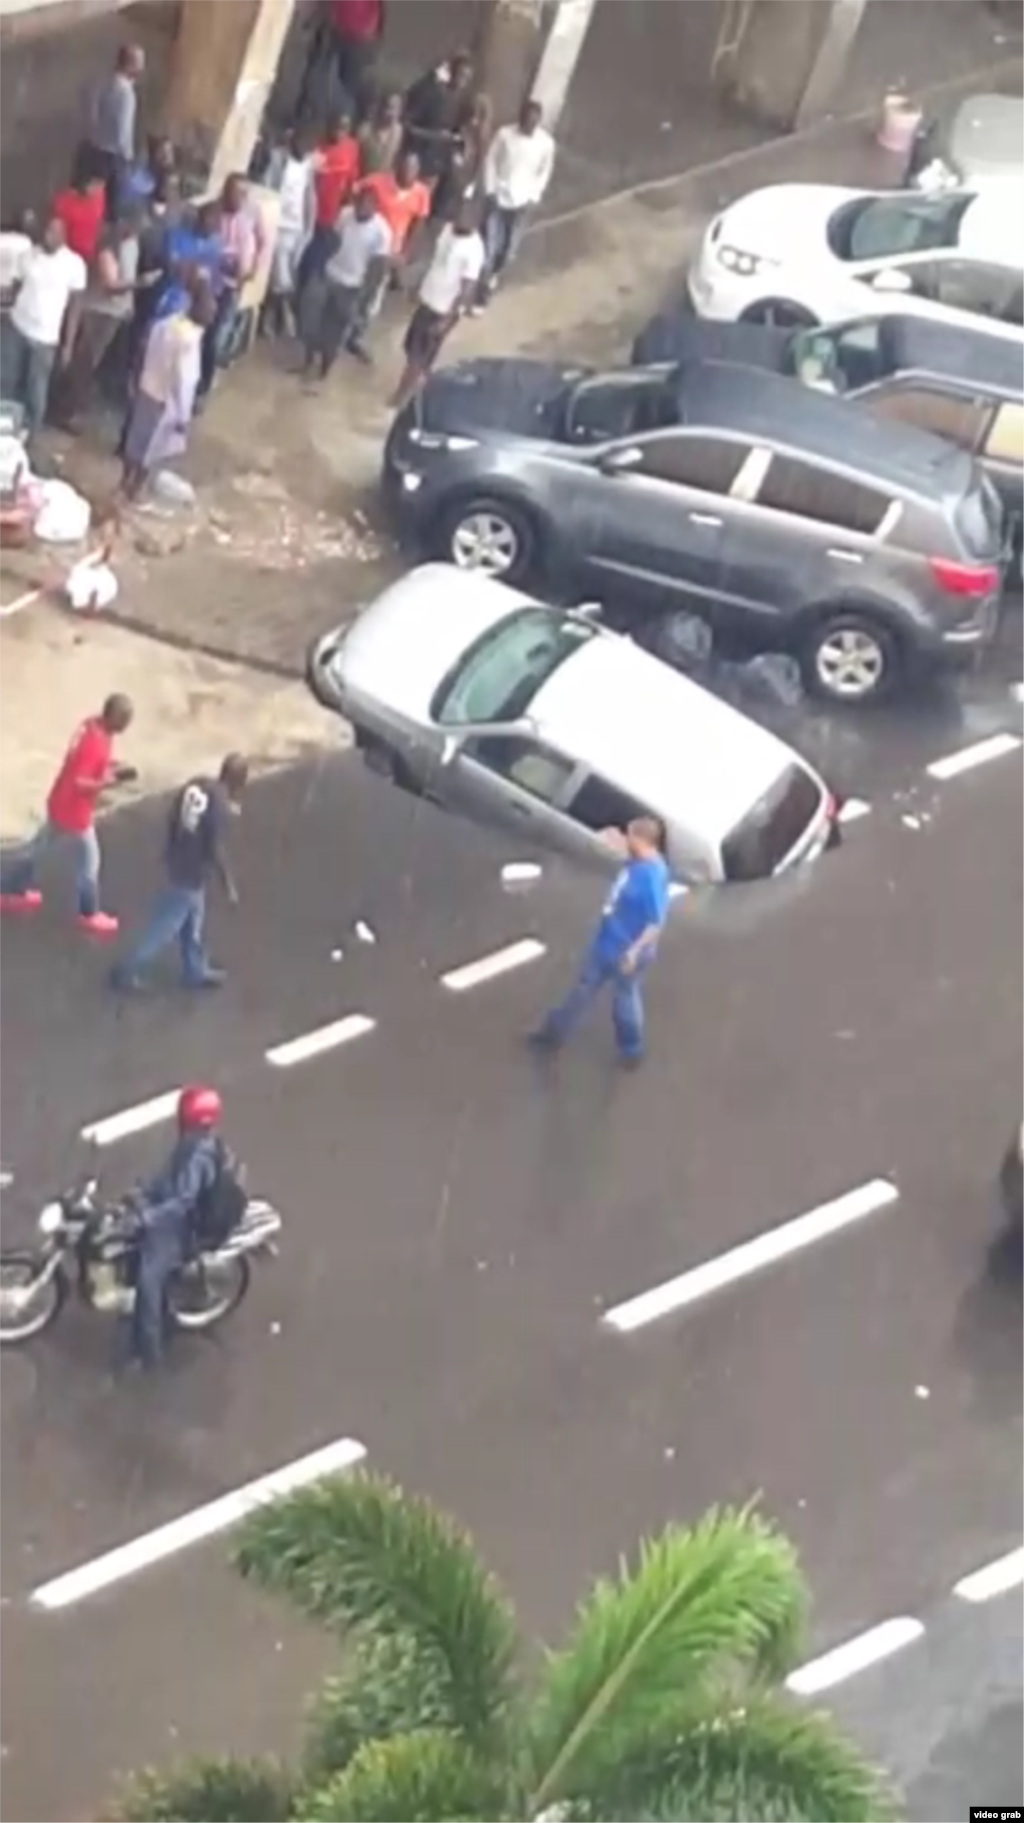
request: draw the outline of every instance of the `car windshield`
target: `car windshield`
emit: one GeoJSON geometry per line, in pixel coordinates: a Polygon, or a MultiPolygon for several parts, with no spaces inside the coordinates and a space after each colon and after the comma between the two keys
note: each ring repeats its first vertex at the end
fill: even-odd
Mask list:
{"type": "Polygon", "coordinates": [[[598,630],[586,620],[542,608],[528,608],[509,615],[474,643],[447,675],[436,694],[430,710],[434,720],[443,725],[512,722],[525,715],[537,691],[566,659],[596,635],[598,630]]]}
{"type": "Polygon", "coordinates": [[[870,197],[859,199],[838,209],[829,221],[828,242],[832,254],[841,259],[855,261],[902,256],[956,245],[959,225],[973,198],[972,194],[950,193],[937,196],[903,194],[880,198],[870,197]]]}
{"type": "Polygon", "coordinates": [[[585,380],[570,389],[565,396],[562,441],[575,444],[595,444],[667,427],[678,422],[676,389],[666,376],[659,377],[624,375],[585,380]]]}

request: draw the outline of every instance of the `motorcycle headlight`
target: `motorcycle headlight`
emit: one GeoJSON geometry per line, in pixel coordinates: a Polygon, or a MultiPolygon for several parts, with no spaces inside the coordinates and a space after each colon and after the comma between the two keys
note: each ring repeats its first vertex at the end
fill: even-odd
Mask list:
{"type": "Polygon", "coordinates": [[[44,1235],[50,1236],[60,1230],[64,1222],[64,1212],[61,1204],[57,1202],[51,1202],[44,1206],[39,1215],[38,1222],[39,1231],[44,1235]]]}

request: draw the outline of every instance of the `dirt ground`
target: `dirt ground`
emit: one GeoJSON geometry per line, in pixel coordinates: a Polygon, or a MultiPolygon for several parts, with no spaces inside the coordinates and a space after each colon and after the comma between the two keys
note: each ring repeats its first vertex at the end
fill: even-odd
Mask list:
{"type": "Polygon", "coordinates": [[[112,809],[136,796],[175,787],[192,771],[215,767],[232,748],[245,751],[257,771],[280,766],[338,746],[347,738],[341,724],[317,707],[301,682],[288,682],[199,654],[154,648],[152,640],[91,619],[83,622],[57,608],[42,604],[0,624],[3,712],[0,718],[0,838],[24,836],[38,819],[63,748],[78,722],[96,711],[110,690],[126,691],[135,705],[135,721],[121,744],[123,760],[140,766],[139,784],[119,791],[109,802],[112,809]]]}

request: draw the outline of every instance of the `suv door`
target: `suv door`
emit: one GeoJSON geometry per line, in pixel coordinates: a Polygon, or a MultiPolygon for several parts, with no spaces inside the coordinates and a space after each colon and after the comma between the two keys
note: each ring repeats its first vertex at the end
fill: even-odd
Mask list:
{"type": "Polygon", "coordinates": [[[514,833],[521,840],[565,847],[567,833],[572,827],[557,806],[566,799],[579,768],[577,762],[528,735],[488,734],[466,737],[446,772],[443,794],[445,802],[478,819],[514,833]]]}
{"type": "Polygon", "coordinates": [[[852,589],[869,573],[873,550],[871,539],[891,507],[891,497],[884,490],[790,455],[765,449],[761,468],[753,466],[744,479],[745,495],[731,524],[726,550],[726,585],[731,599],[741,606],[751,632],[769,644],[775,636],[785,641],[787,620],[812,601],[826,601],[852,589]]]}
{"type": "Polygon", "coordinates": [[[623,587],[665,606],[718,604],[722,593],[724,536],[731,505],[728,493],[750,454],[749,442],[675,427],[594,454],[605,485],[601,511],[593,524],[588,561],[595,580],[617,579],[623,587]]]}

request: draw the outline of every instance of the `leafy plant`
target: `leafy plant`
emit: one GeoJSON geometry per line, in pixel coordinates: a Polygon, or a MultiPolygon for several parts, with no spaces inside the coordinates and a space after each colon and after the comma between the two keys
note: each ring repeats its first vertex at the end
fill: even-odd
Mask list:
{"type": "Polygon", "coordinates": [[[791,1702],[781,1683],[798,1658],[806,1611],[806,1591],[793,1546],[752,1508],[714,1510],[693,1527],[670,1526],[585,1597],[565,1645],[548,1653],[529,1681],[511,1606],[481,1563],[469,1537],[427,1503],[371,1475],[331,1479],[267,1505],[242,1526],[236,1556],[241,1572],[345,1640],[344,1667],[314,1699],[302,1762],[290,1776],[268,1762],[202,1761],[134,1778],[120,1795],[117,1814],[123,1819],[216,1823],[275,1818],[342,1823],[428,1823],[555,1818],[569,1822],[763,1818],[765,1823],[879,1823],[895,1814],[882,1779],[828,1718],[791,1702]]]}

